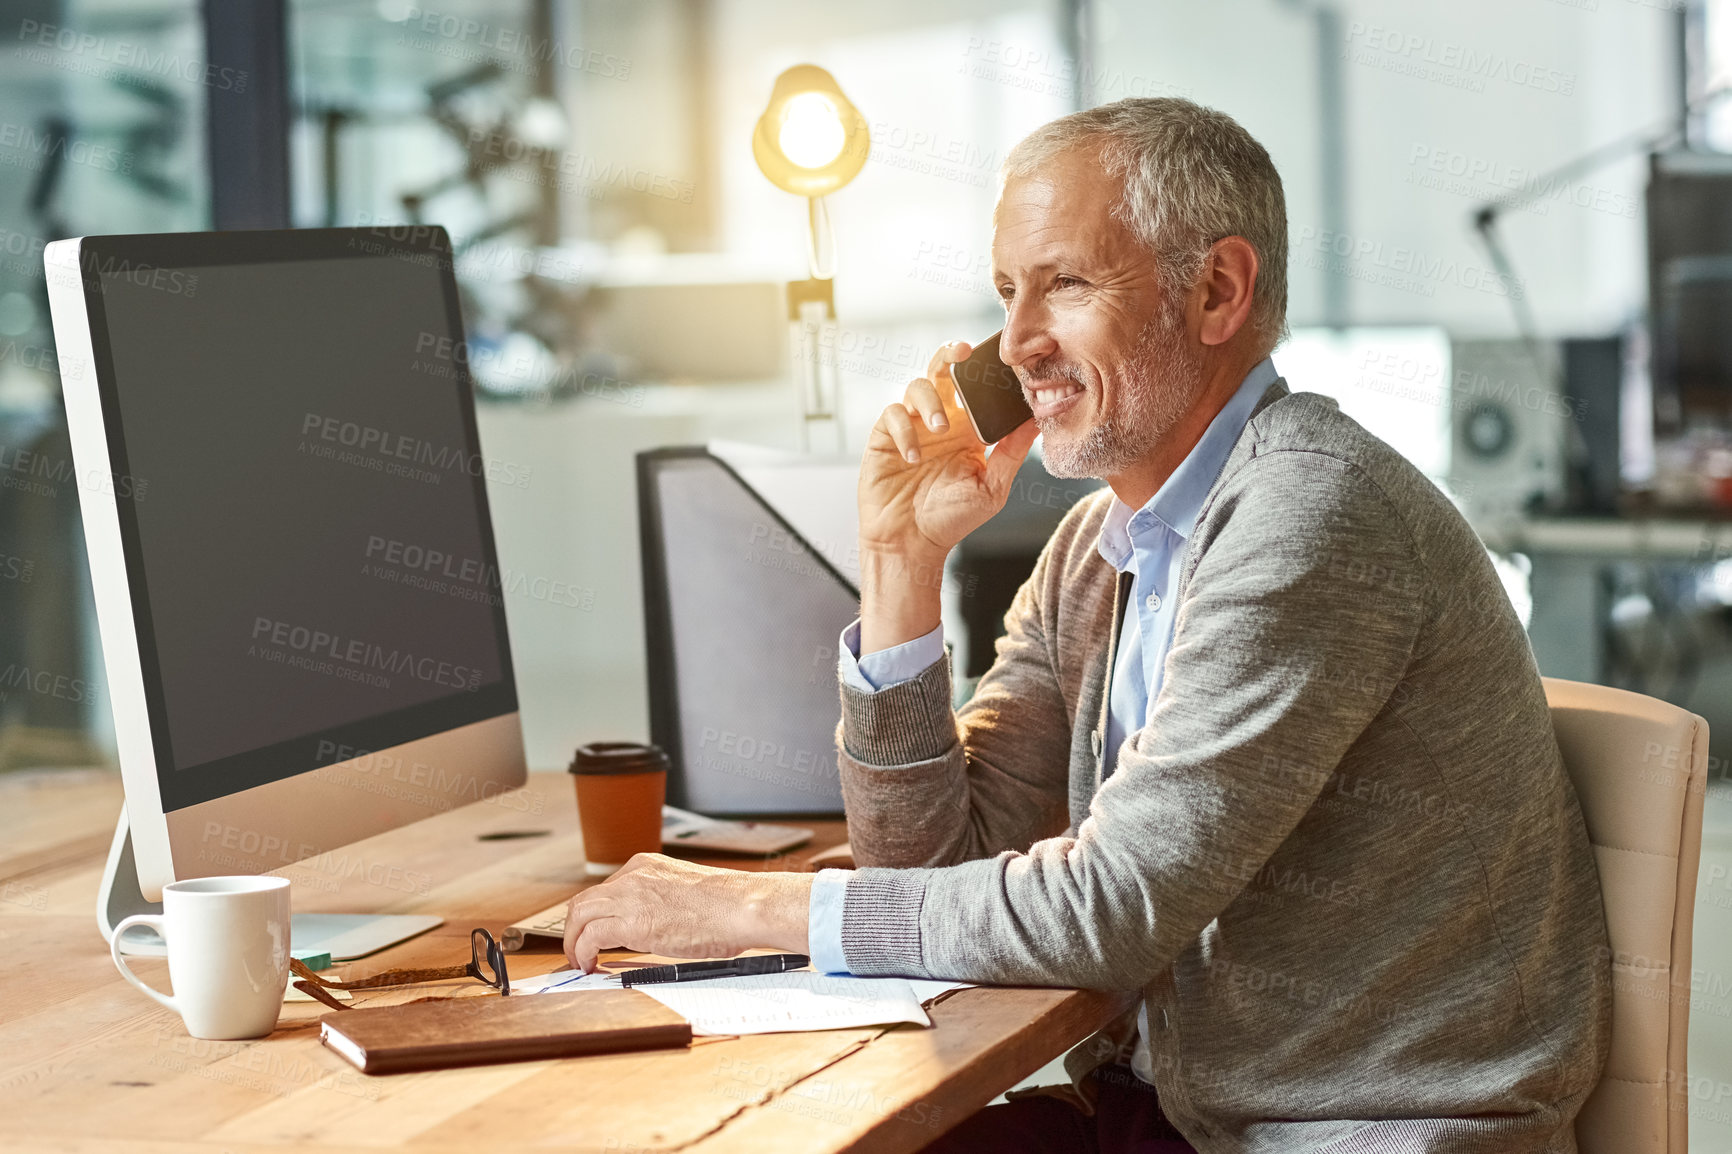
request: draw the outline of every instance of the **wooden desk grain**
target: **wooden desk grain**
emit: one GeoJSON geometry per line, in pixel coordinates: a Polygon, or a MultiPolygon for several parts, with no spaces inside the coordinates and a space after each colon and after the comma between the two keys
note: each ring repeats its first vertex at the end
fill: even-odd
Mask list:
{"type": "MultiPolygon", "coordinates": [[[[368,1078],[317,1043],[318,1005],[290,1003],[271,1037],[248,1043],[190,1039],[179,1020],[123,983],[93,922],[96,891],[122,792],[113,774],[65,771],[0,778],[0,1150],[61,1152],[307,1151],[330,1154],[394,1149],[459,1154],[534,1147],[597,1152],[914,1151],[1104,1023],[1116,1009],[1110,995],[1065,990],[973,989],[954,992],[931,1008],[932,1030],[896,1027],[700,1040],[687,1051],[612,1055],[368,1078]]],[[[467,933],[478,924],[495,932],[586,885],[572,792],[565,774],[537,773],[524,789],[389,833],[289,869],[297,909],[333,912],[435,913],[447,919],[441,929],[337,970],[354,977],[392,966],[445,964],[467,953],[467,933]],[[482,833],[540,829],[538,838],[481,842],[482,833]]],[[[775,861],[693,857],[748,868],[801,868],[806,855],[844,840],[842,823],[829,822],[809,846],[775,861]]],[[[512,974],[526,976],[563,967],[558,952],[512,954],[512,974]]],[[[142,978],[167,988],[166,963],[142,958],[133,963],[142,978]]],[[[402,990],[362,996],[379,1005],[418,995],[402,990]]]]}

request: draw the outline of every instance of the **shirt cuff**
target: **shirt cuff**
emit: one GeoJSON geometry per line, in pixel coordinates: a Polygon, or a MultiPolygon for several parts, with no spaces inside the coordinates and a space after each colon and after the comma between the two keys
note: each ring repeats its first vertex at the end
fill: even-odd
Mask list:
{"type": "Polygon", "coordinates": [[[862,693],[874,693],[914,679],[945,656],[942,624],[923,636],[891,648],[859,657],[860,639],[860,623],[857,619],[842,631],[839,649],[839,674],[846,685],[862,693]]]}
{"type": "Polygon", "coordinates": [[[818,873],[811,888],[809,908],[809,953],[814,969],[820,973],[849,973],[842,943],[842,923],[847,884],[854,871],[842,869],[824,869],[818,873]]]}

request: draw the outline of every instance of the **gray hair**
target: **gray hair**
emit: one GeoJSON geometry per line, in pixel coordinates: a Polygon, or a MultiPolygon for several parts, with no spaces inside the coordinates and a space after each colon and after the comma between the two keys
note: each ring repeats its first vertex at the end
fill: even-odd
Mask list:
{"type": "Polygon", "coordinates": [[[1249,323],[1271,349],[1287,335],[1287,226],[1282,182],[1267,151],[1232,117],[1182,98],[1128,98],[1058,118],[1033,131],[1011,150],[1002,166],[1005,179],[1027,177],[1057,156],[1083,144],[1097,143],[1104,171],[1123,180],[1123,196],[1113,213],[1162,264],[1161,272],[1186,289],[1201,276],[1211,245],[1225,236],[1239,235],[1251,244],[1260,260],[1249,323]]]}

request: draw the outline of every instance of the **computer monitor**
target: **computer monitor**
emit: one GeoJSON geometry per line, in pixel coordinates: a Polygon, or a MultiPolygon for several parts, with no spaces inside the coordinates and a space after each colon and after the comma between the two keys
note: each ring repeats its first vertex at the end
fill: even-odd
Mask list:
{"type": "Polygon", "coordinates": [[[839,815],[842,809],[835,741],[841,706],[835,677],[839,634],[858,614],[858,592],[846,573],[857,568],[856,463],[826,464],[763,455],[730,461],[705,447],[676,447],[638,453],[638,486],[651,736],[670,755],[669,804],[720,815],[768,814],[839,815]]]}
{"type": "MultiPolygon", "coordinates": [[[[175,879],[269,871],[524,783],[523,743],[486,489],[495,467],[480,448],[448,237],[439,228],[371,228],[77,238],[48,245],[45,263],[126,804],[97,911],[104,932],[175,879]]],[[[294,927],[296,949],[312,948],[311,932],[350,933],[338,956],[355,956],[440,920],[372,922],[372,938],[344,920],[301,918],[294,927]]]]}
{"type": "Polygon", "coordinates": [[[1656,431],[1669,437],[1698,426],[1724,430],[1732,427],[1732,157],[1717,153],[1683,150],[1652,154],[1646,198],[1650,322],[1653,334],[1652,384],[1656,431]]]}

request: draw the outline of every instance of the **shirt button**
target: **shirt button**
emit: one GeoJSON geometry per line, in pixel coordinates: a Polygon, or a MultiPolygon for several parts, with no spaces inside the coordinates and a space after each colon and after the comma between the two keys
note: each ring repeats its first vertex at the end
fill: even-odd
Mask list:
{"type": "Polygon", "coordinates": [[[1090,742],[1092,754],[1097,758],[1101,755],[1103,743],[1100,735],[1097,730],[1091,734],[1090,742]]]}
{"type": "Polygon", "coordinates": [[[1152,593],[1148,595],[1145,603],[1149,611],[1153,612],[1159,610],[1161,603],[1161,599],[1158,593],[1152,593]]]}

